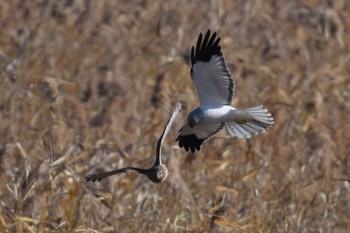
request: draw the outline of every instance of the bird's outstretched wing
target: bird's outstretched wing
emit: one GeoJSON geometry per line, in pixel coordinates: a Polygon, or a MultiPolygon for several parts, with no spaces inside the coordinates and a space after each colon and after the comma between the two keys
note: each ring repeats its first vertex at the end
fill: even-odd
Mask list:
{"type": "Polygon", "coordinates": [[[163,142],[169,131],[177,115],[181,112],[183,107],[185,104],[185,102],[181,100],[179,100],[176,104],[166,125],[162,133],[157,142],[156,151],[156,156],[155,165],[159,165],[161,161],[160,160],[161,153],[161,149],[163,142]]]}
{"type": "Polygon", "coordinates": [[[191,76],[198,93],[201,105],[213,104],[222,104],[231,105],[234,94],[235,88],[233,77],[228,69],[221,51],[220,38],[216,38],[216,33],[213,33],[210,37],[210,30],[208,30],[203,40],[201,32],[196,45],[196,48],[192,47],[191,52],[191,61],[192,65],[191,70],[191,76]]]}
{"type": "Polygon", "coordinates": [[[200,146],[208,139],[213,136],[220,131],[224,127],[224,123],[212,123],[203,125],[200,124],[192,128],[188,126],[188,124],[184,125],[180,130],[180,133],[176,140],[179,141],[179,146],[184,148],[187,151],[192,150],[190,151],[195,152],[196,150],[200,151],[200,146]]]}
{"type": "Polygon", "coordinates": [[[149,177],[148,175],[152,172],[150,169],[146,169],[135,167],[125,167],[123,168],[110,171],[97,173],[91,174],[86,175],[85,178],[86,182],[93,181],[91,182],[99,181],[110,176],[123,173],[127,173],[128,170],[133,170],[140,173],[145,175],[148,177],[149,177]]]}
{"type": "MultiPolygon", "coordinates": [[[[99,173],[91,174],[86,175],[85,178],[86,182],[93,181],[91,182],[100,181],[105,178],[113,175],[122,173],[126,173],[129,168],[130,170],[130,167],[127,167],[123,168],[111,171],[103,172],[99,173]]],[[[131,169],[133,169],[132,167],[131,169]]]]}

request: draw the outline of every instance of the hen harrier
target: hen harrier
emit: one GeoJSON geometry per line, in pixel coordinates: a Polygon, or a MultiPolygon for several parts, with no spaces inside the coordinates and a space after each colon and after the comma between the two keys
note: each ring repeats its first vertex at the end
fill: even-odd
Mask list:
{"type": "Polygon", "coordinates": [[[256,135],[264,131],[274,123],[273,118],[266,108],[265,109],[262,105],[245,109],[237,109],[231,106],[233,97],[235,92],[235,85],[233,77],[228,69],[221,51],[220,38],[216,38],[216,32],[210,36],[210,30],[208,30],[203,41],[201,32],[198,38],[196,48],[192,47],[191,52],[191,77],[199,96],[200,106],[191,112],[188,116],[187,121],[179,131],[179,135],[176,140],[179,141],[179,146],[184,148],[187,151],[191,150],[192,152],[199,151],[202,144],[225,127],[228,133],[231,137],[250,138],[252,134],[256,135]]]}
{"type": "Polygon", "coordinates": [[[161,149],[164,139],[167,135],[176,117],[181,110],[184,105],[184,101],[178,101],[172,112],[172,113],[160,137],[157,142],[156,149],[156,157],[153,166],[147,169],[134,167],[127,167],[111,171],[87,175],[85,178],[86,181],[94,181],[98,180],[99,181],[105,178],[116,174],[125,173],[129,170],[133,170],[138,172],[146,176],[150,180],[155,183],[161,182],[165,180],[168,174],[167,168],[161,161],[161,149]]]}

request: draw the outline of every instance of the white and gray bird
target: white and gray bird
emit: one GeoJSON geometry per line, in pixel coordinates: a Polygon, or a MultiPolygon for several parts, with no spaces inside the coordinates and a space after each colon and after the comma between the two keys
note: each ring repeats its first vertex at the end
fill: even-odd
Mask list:
{"type": "Polygon", "coordinates": [[[168,174],[168,170],[166,166],[162,163],[161,156],[161,151],[163,142],[169,131],[176,117],[182,109],[185,103],[181,100],[176,103],[174,108],[162,133],[157,142],[156,149],[156,153],[155,160],[153,166],[149,168],[127,167],[122,168],[110,171],[92,174],[88,174],[85,178],[86,181],[99,181],[110,176],[118,174],[125,173],[129,170],[133,170],[137,172],[146,176],[150,180],[155,183],[159,183],[164,181],[168,174]]]}
{"type": "Polygon", "coordinates": [[[209,29],[204,38],[200,32],[198,39],[196,48],[192,47],[191,52],[191,77],[197,91],[200,102],[200,106],[191,112],[187,117],[187,121],[181,129],[176,140],[179,141],[179,146],[184,148],[187,151],[191,150],[192,152],[199,151],[202,144],[224,128],[231,137],[245,138],[249,138],[253,135],[264,132],[269,127],[274,124],[274,120],[268,110],[261,105],[255,107],[244,109],[237,109],[231,106],[235,91],[235,83],[233,77],[228,69],[221,51],[220,41],[220,37],[216,38],[216,33],[211,34],[209,29]]]}

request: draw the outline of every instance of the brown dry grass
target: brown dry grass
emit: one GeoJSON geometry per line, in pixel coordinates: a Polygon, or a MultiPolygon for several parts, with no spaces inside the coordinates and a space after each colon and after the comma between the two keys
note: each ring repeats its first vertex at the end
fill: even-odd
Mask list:
{"type": "Polygon", "coordinates": [[[0,228],[2,232],[350,232],[350,198],[350,118],[350,54],[350,2],[345,0],[333,1],[312,0],[306,1],[190,1],[90,1],[18,1],[0,2],[0,69],[1,73],[0,122],[0,228]],[[275,117],[275,125],[265,133],[249,140],[229,139],[223,133],[206,143],[201,152],[194,155],[179,149],[174,140],[186,114],[199,103],[189,76],[189,49],[196,41],[199,32],[204,32],[209,28],[221,34],[223,51],[227,62],[236,79],[237,89],[235,103],[239,108],[263,104],[268,107],[275,117]],[[187,100],[187,107],[176,121],[163,149],[170,172],[168,179],[163,183],[156,185],[133,173],[112,177],[99,183],[87,183],[82,179],[86,173],[130,165],[149,166],[152,162],[156,141],[167,119],[172,106],[180,98],[187,100]]]}

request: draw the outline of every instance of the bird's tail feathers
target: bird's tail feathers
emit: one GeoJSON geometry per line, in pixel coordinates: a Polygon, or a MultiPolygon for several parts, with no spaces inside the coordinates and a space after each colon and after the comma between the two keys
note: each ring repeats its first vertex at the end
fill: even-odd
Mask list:
{"type": "Polygon", "coordinates": [[[274,124],[274,120],[271,114],[267,109],[262,105],[242,110],[247,113],[247,117],[231,122],[225,122],[226,129],[228,133],[231,137],[245,138],[249,138],[253,135],[256,135],[260,133],[265,132],[266,129],[274,124]]]}

